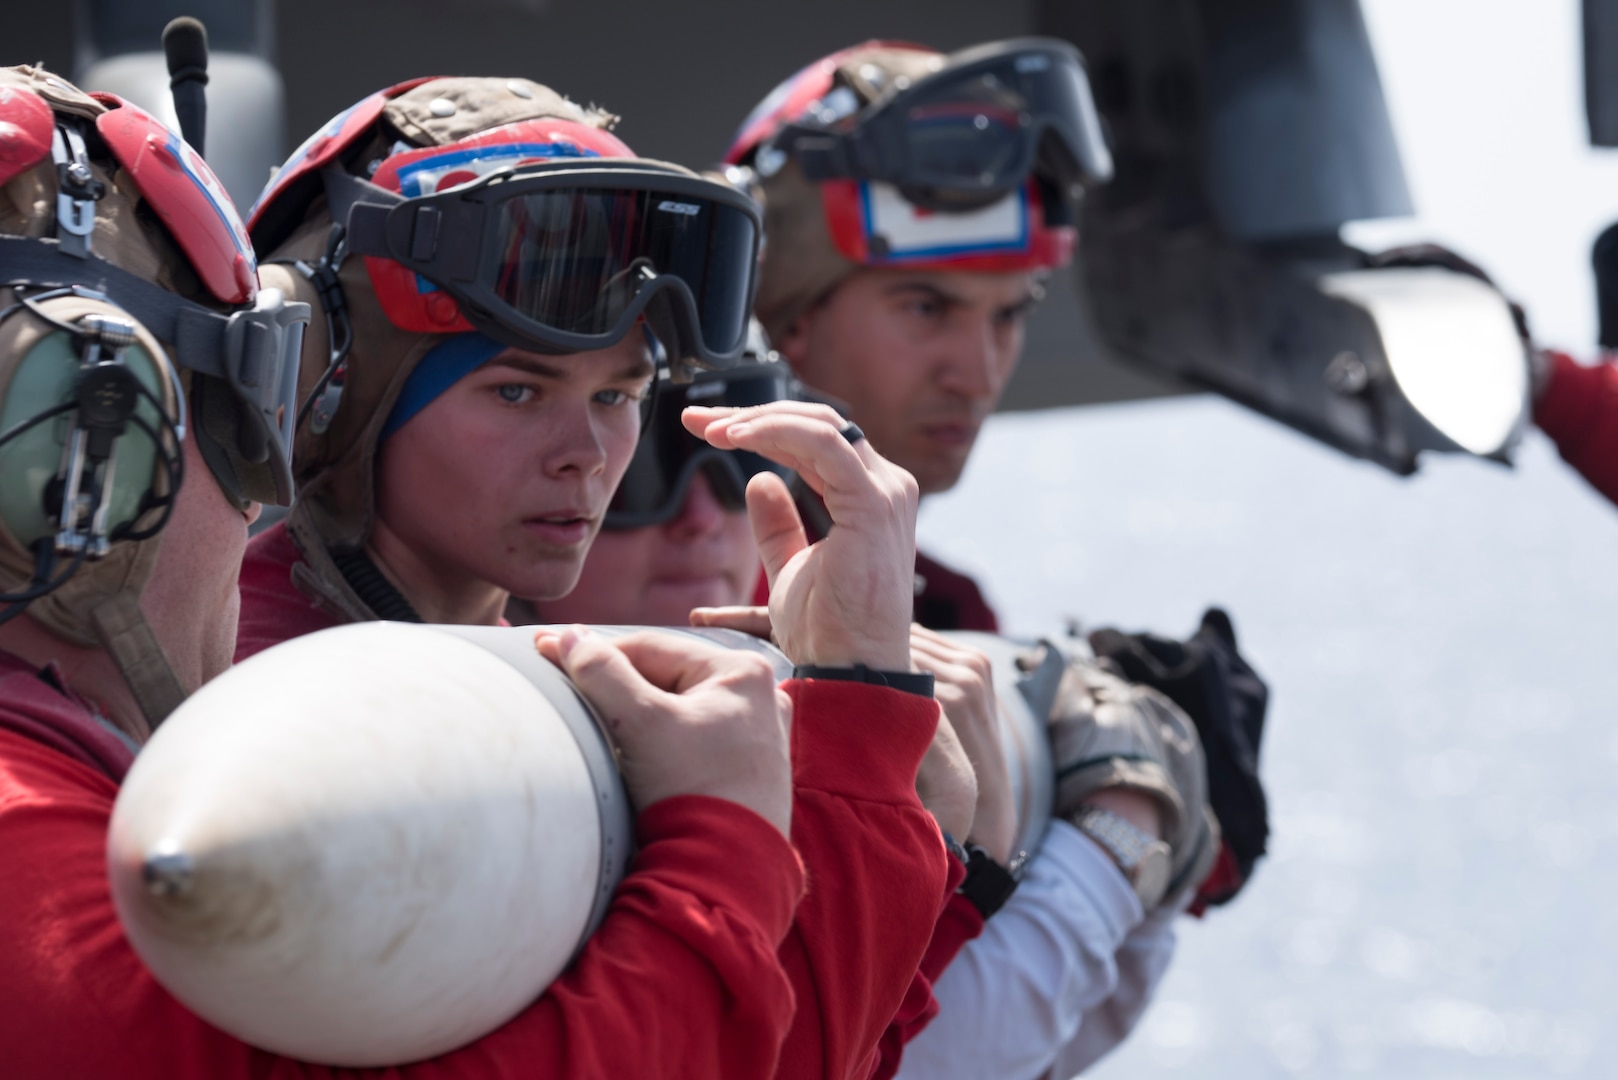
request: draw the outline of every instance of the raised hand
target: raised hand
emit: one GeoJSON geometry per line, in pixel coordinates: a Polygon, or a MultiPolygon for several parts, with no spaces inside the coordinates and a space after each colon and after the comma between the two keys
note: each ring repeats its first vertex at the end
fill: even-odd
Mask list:
{"type": "Polygon", "coordinates": [[[690,407],[681,416],[688,430],[719,448],[756,452],[794,470],[824,502],[833,524],[828,536],[812,545],[785,483],[770,472],[754,476],[747,489],[748,509],[770,587],[770,614],[776,643],[794,663],[827,667],[865,666],[887,670],[911,671],[909,629],[914,596],[915,524],[919,493],[913,476],[881,456],[830,407],[806,402],[778,401],[745,409],[690,407]]]}

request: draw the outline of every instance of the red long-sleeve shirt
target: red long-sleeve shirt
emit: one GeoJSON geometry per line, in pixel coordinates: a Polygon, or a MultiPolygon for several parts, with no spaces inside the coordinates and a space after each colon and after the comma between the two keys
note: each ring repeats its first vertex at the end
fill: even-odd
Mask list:
{"type": "Polygon", "coordinates": [[[1608,499],[1618,505],[1618,363],[1608,362],[1593,366],[1580,365],[1569,356],[1558,352],[1547,352],[1551,365],[1550,376],[1535,406],[1534,422],[1554,440],[1563,458],[1608,499]]]}
{"type": "MultiPolygon", "coordinates": [[[[806,868],[807,890],[778,954],[795,994],[797,1010],[782,1049],[777,1077],[836,1080],[866,1077],[876,1067],[877,1044],[902,1007],[936,1011],[929,991],[920,1003],[907,999],[942,908],[961,874],[944,850],[936,825],[915,794],[915,777],[940,715],[935,701],[910,694],[848,682],[792,680],[785,684],[795,703],[792,730],[794,785],[792,842],[806,868]]],[[[301,557],[284,526],[276,526],[252,540],[240,575],[242,607],[237,656],[238,661],[290,638],[340,624],[339,617],[315,605],[292,585],[292,570],[301,557]]],[[[681,1075],[701,1075],[681,1067],[681,1075]]]]}
{"type": "Polygon", "coordinates": [[[194,1016],[156,983],[126,941],[113,908],[105,867],[106,834],[120,775],[131,759],[93,718],[88,706],[9,656],[0,655],[0,847],[7,861],[0,901],[0,1072],[15,1077],[114,1077],[136,1080],[320,1077],[615,1077],[669,1074],[747,1078],[772,1076],[793,1014],[793,993],[777,954],[803,888],[803,871],[785,839],[762,818],[732,803],[696,796],[668,799],[647,809],[636,822],[641,853],[615,895],[606,919],[573,965],[528,1010],[475,1044],[429,1061],[398,1068],[363,1070],[316,1067],[253,1049],[194,1016]]]}

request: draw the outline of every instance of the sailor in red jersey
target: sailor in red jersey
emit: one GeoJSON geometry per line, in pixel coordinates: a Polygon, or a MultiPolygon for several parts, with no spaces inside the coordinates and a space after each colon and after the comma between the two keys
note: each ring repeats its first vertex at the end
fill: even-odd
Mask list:
{"type": "MultiPolygon", "coordinates": [[[[88,96],[43,71],[0,70],[0,118],[8,134],[0,165],[0,266],[8,285],[0,307],[0,467],[9,481],[0,516],[0,840],[7,857],[6,886],[0,893],[0,1038],[7,1076],[152,1078],[625,1076],[681,1073],[742,1078],[772,1076],[793,1010],[792,990],[776,954],[806,883],[786,836],[791,812],[787,720],[771,673],[755,659],[701,646],[671,652],[566,636],[547,645],[593,696],[632,695],[640,705],[616,731],[625,758],[640,764],[625,780],[639,808],[640,853],[586,950],[537,1002],[485,1039],[431,1061],[385,1069],[328,1069],[255,1050],[197,1018],[156,983],[128,944],[114,911],[105,868],[108,823],[121,780],[143,741],[184,696],[229,665],[237,617],[236,574],[260,501],[286,501],[299,334],[309,312],[258,284],[245,232],[200,159],[149,115],[115,98],[88,96]]],[[[850,684],[812,682],[799,688],[804,710],[858,718],[874,693],[850,684]]],[[[909,716],[892,709],[922,753],[934,708],[918,699],[909,716]]],[[[910,556],[897,524],[886,557],[897,566],[910,556]]],[[[862,650],[879,642],[831,637],[828,646],[862,650]]],[[[781,611],[813,632],[817,613],[781,611]]],[[[891,622],[902,629],[905,606],[894,600],[891,622]]],[[[843,557],[884,554],[856,544],[843,557]]]]}
{"type": "MultiPolygon", "coordinates": [[[[628,156],[603,113],[580,109],[533,83],[493,79],[437,79],[397,87],[356,106],[285,166],[250,222],[270,279],[317,305],[302,380],[310,411],[293,455],[301,492],[287,523],[253,540],[243,571],[240,657],[335,623],[381,618],[474,624],[498,622],[509,594],[548,599],[569,591],[633,449],[652,364],[726,363],[741,351],[758,241],[754,204],[728,186],[628,156]],[[469,284],[403,238],[430,214],[498,223],[482,254],[445,254],[454,266],[498,268],[469,284]],[[678,277],[689,266],[705,267],[700,280],[678,277]],[[730,273],[734,295],[715,293],[730,273]],[[526,184],[520,203],[504,193],[526,184]]],[[[842,419],[825,406],[781,401],[761,413],[690,409],[683,421],[693,433],[784,462],[823,493],[837,533],[812,547],[781,484],[751,492],[752,531],[767,538],[762,563],[776,587],[773,611],[783,651],[811,675],[783,684],[792,701],[793,841],[806,868],[809,892],[779,952],[797,1004],[777,1076],[862,1077],[915,972],[949,890],[950,862],[937,828],[916,794],[917,770],[939,726],[930,680],[910,667],[908,568],[914,557],[914,480],[845,433],[842,419]]],[[[444,225],[438,250],[456,242],[444,225]]]]}

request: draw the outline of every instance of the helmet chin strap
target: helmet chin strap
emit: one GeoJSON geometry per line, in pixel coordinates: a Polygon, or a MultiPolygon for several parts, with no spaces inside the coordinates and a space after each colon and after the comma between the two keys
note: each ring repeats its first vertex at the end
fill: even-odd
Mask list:
{"type": "Polygon", "coordinates": [[[129,731],[124,723],[119,722],[137,743],[143,743],[163,720],[185,699],[186,695],[151,627],[140,608],[138,598],[130,593],[119,593],[97,606],[90,616],[96,636],[105,652],[112,658],[133,694],[142,715],[139,730],[129,731]]]}

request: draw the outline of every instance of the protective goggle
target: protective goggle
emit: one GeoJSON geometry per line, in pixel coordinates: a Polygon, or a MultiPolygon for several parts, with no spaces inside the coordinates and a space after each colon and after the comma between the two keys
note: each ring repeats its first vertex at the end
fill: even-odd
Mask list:
{"type": "Polygon", "coordinates": [[[448,190],[409,198],[330,168],[325,175],[336,221],[346,221],[346,250],[370,257],[371,276],[385,314],[403,329],[443,332],[419,317],[422,294],[442,290],[471,325],[507,345],[564,354],[602,349],[618,342],[643,318],[675,360],[719,369],[733,363],[744,348],[762,227],[760,211],[753,201],[730,187],[655,163],[630,160],[580,159],[504,169],[448,190]]]}
{"type": "Polygon", "coordinates": [[[1075,184],[1109,180],[1113,169],[1080,54],[1071,45],[1055,39],[1027,38],[977,46],[945,57],[938,71],[905,84],[895,79],[896,90],[849,117],[828,119],[814,116],[785,126],[759,155],[759,168],[766,170],[766,156],[783,155],[796,161],[809,180],[859,179],[890,183],[910,202],[933,211],[963,210],[989,205],[1020,189],[1032,175],[1053,182],[1064,197],[1075,184]]]}
{"type": "Polygon", "coordinates": [[[299,359],[304,331],[310,319],[309,304],[287,302],[277,289],[257,291],[254,308],[223,314],[187,300],[101,259],[65,255],[56,241],[0,235],[0,282],[40,289],[80,290],[107,298],[172,350],[177,365],[205,378],[193,380],[194,428],[202,455],[227,496],[241,507],[252,501],[289,506],[294,491],[289,458],[295,419],[299,359]]]}
{"type": "Polygon", "coordinates": [[[787,469],[757,454],[744,451],[722,451],[692,435],[682,424],[680,415],[687,406],[750,406],[793,397],[793,384],[783,364],[746,364],[719,375],[700,376],[694,381],[680,385],[660,377],[652,413],[645,425],[637,449],[605,515],[604,527],[610,530],[628,530],[667,522],[679,514],[694,476],[702,470],[720,504],[732,512],[745,509],[745,488],[751,477],[767,470],[786,477],[787,469]]]}

